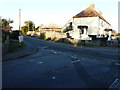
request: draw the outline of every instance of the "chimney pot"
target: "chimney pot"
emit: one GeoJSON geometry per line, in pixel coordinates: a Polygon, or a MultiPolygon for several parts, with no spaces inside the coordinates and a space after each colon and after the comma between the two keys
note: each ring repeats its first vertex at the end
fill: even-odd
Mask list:
{"type": "Polygon", "coordinates": [[[94,3],[93,5],[92,3],[89,7],[89,8],[94,9],[95,7],[94,3]]]}

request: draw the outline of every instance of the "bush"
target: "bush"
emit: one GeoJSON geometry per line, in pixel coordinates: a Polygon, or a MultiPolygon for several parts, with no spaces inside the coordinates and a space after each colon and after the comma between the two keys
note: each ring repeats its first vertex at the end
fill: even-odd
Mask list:
{"type": "Polygon", "coordinates": [[[7,38],[7,36],[10,36],[10,33],[6,31],[3,31],[2,29],[2,43],[6,43],[5,42],[7,38]]]}
{"type": "Polygon", "coordinates": [[[41,33],[39,39],[45,39],[45,33],[41,33]]]}
{"type": "Polygon", "coordinates": [[[8,47],[8,51],[9,53],[21,50],[21,49],[25,48],[25,46],[24,42],[20,43],[19,41],[12,41],[12,39],[9,43],[8,47]]]}
{"type": "Polygon", "coordinates": [[[10,39],[13,39],[18,40],[19,32],[20,31],[13,31],[10,36],[10,39]]]}
{"type": "Polygon", "coordinates": [[[44,40],[49,40],[50,42],[51,38],[47,38],[47,39],[44,40]]]}
{"type": "Polygon", "coordinates": [[[54,42],[60,42],[66,44],[72,44],[69,40],[65,38],[62,38],[54,42]]]}
{"type": "Polygon", "coordinates": [[[77,46],[79,44],[76,42],[72,44],[75,46],[77,46]]]}

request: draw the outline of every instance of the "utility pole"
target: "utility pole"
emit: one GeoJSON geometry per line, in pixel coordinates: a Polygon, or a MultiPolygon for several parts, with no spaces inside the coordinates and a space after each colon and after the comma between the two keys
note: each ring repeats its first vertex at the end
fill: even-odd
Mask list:
{"type": "Polygon", "coordinates": [[[23,36],[22,36],[20,31],[21,25],[21,9],[19,9],[19,36],[18,36],[20,44],[20,46],[22,41],[23,43],[23,36]]]}
{"type": "Polygon", "coordinates": [[[21,9],[19,9],[19,34],[20,36],[20,32],[21,24],[21,9]]]}

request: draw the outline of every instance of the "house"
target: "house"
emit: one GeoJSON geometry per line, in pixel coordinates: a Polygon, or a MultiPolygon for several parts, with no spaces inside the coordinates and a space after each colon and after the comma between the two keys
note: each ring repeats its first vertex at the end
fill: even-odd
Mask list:
{"type": "Polygon", "coordinates": [[[40,25],[42,26],[39,26],[38,30],[34,33],[38,36],[43,36],[44,35],[46,40],[47,39],[49,39],[47,38],[58,40],[61,38],[66,38],[66,34],[62,32],[61,31],[62,27],[58,26],[46,26],[40,25]]]}
{"type": "Polygon", "coordinates": [[[35,33],[35,31],[29,31],[25,34],[27,35],[31,35],[32,37],[35,33]]]}
{"type": "Polygon", "coordinates": [[[45,37],[46,39],[49,38],[53,39],[58,40],[61,38],[66,38],[66,34],[61,32],[62,27],[45,27],[41,29],[44,31],[45,31],[45,37]]]}
{"type": "Polygon", "coordinates": [[[84,41],[89,40],[93,40],[99,38],[108,38],[108,36],[110,40],[111,38],[111,33],[112,31],[110,23],[105,19],[103,18],[102,13],[103,12],[98,12],[95,10],[94,9],[95,5],[93,4],[91,5],[86,9],[82,11],[76,15],[72,17],[64,27],[63,26],[62,32],[66,33],[68,38],[70,38],[76,40],[86,40],[84,41]]]}

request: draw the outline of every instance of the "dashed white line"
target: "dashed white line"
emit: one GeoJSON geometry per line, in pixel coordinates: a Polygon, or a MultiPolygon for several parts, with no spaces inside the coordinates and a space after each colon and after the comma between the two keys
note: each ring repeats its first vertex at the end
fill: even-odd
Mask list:
{"type": "Polygon", "coordinates": [[[70,57],[74,58],[78,58],[77,57],[76,55],[74,55],[70,57]]]}
{"type": "Polygon", "coordinates": [[[85,58],[82,58],[82,60],[85,60],[85,58]]]}
{"type": "Polygon", "coordinates": [[[114,64],[120,66],[120,63],[116,63],[114,64]]]}
{"type": "Polygon", "coordinates": [[[81,60],[74,60],[76,61],[72,61],[71,63],[79,62],[81,60]]]}
{"type": "Polygon", "coordinates": [[[36,64],[42,64],[44,62],[39,62],[36,64]]]}
{"type": "Polygon", "coordinates": [[[49,46],[45,46],[41,48],[46,49],[49,48],[47,47],[49,46]]]}
{"type": "Polygon", "coordinates": [[[34,61],[34,59],[30,59],[29,61],[34,61]]]}

